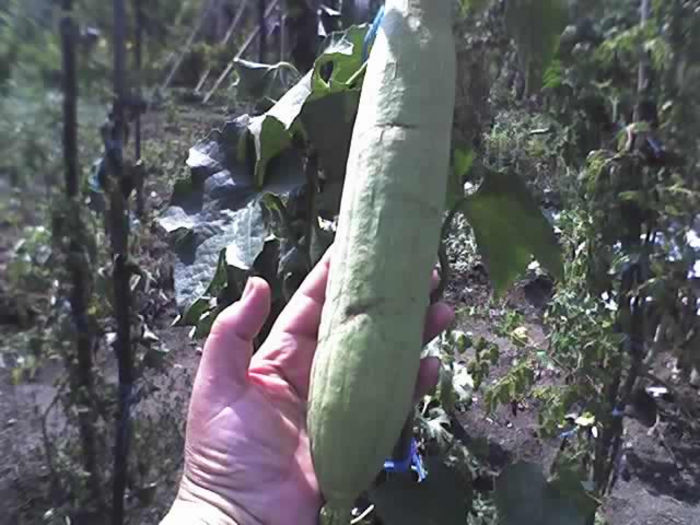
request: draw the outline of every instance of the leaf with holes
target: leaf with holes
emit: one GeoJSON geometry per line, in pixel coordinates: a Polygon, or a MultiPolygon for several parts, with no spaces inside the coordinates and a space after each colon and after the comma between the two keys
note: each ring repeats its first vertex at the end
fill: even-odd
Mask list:
{"type": "Polygon", "coordinates": [[[333,33],[327,38],[323,54],[315,61],[312,80],[312,88],[316,97],[332,92],[343,91],[352,87],[351,82],[355,81],[357,75],[363,64],[362,50],[366,33],[369,25],[364,24],[359,26],[352,26],[345,31],[333,33]]]}

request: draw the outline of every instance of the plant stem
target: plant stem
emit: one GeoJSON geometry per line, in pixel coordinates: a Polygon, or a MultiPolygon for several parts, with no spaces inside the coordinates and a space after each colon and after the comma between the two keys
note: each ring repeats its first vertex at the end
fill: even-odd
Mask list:
{"type": "Polygon", "coordinates": [[[124,494],[126,485],[130,430],[130,414],[131,394],[133,386],[133,369],[130,334],[130,298],[128,258],[128,242],[129,228],[127,196],[122,184],[124,179],[123,146],[125,134],[124,105],[126,98],[126,48],[125,41],[126,19],[124,0],[113,0],[114,18],[114,85],[115,99],[113,107],[113,124],[110,143],[106,145],[109,170],[111,181],[109,190],[110,198],[110,234],[114,264],[113,275],[113,285],[115,312],[117,327],[116,354],[119,372],[119,400],[114,459],[114,472],[112,502],[112,525],[122,525],[124,517],[124,494]]]}
{"type": "Polygon", "coordinates": [[[313,257],[312,251],[313,240],[316,234],[315,230],[318,226],[318,213],[316,203],[316,199],[318,191],[318,155],[313,151],[308,157],[306,168],[307,190],[308,201],[307,202],[307,223],[306,244],[307,256],[309,263],[309,271],[316,262],[313,257]]]}
{"type": "Polygon", "coordinates": [[[452,207],[445,218],[441,229],[440,242],[438,250],[438,257],[440,268],[440,280],[436,288],[431,295],[431,304],[440,300],[449,281],[450,277],[450,272],[449,261],[447,257],[445,242],[451,230],[452,224],[457,213],[468,197],[462,197],[452,207]]]}
{"type": "Polygon", "coordinates": [[[66,366],[71,382],[71,390],[75,397],[78,408],[78,423],[83,451],[83,465],[88,475],[91,495],[96,505],[101,506],[101,481],[97,465],[96,441],[94,430],[94,413],[92,400],[94,399],[92,350],[93,338],[87,311],[88,295],[88,284],[91,278],[89,264],[84,254],[83,238],[85,231],[80,212],[79,195],[79,175],[77,137],[77,100],[78,96],[76,62],[76,37],[77,31],[72,14],[72,0],[63,0],[64,17],[61,21],[61,34],[64,102],[63,145],[65,169],[65,189],[67,204],[66,208],[68,231],[70,237],[67,258],[67,270],[71,277],[72,287],[69,300],[77,339],[77,367],[69,354],[66,358],[66,366]]]}

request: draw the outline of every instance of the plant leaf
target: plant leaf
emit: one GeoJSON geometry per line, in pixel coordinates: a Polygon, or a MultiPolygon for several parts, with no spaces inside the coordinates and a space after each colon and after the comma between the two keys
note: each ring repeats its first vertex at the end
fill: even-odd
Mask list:
{"type": "Polygon", "coordinates": [[[255,174],[255,182],[258,188],[262,187],[265,181],[265,175],[268,163],[276,156],[290,146],[291,142],[291,138],[283,123],[271,115],[266,114],[260,116],[251,118],[249,124],[248,129],[254,141],[256,155],[255,174]]]}
{"type": "Polygon", "coordinates": [[[304,105],[311,93],[311,79],[312,73],[311,71],[305,75],[270,108],[266,114],[274,117],[281,122],[286,130],[291,130],[304,105]]]}
{"type": "Polygon", "coordinates": [[[428,477],[419,484],[409,474],[389,475],[386,481],[370,490],[370,498],[375,505],[378,514],[386,525],[460,525],[464,523],[471,504],[471,488],[467,479],[455,469],[447,466],[437,457],[429,457],[424,460],[428,471],[428,477]]]}
{"type": "Polygon", "coordinates": [[[257,101],[267,97],[275,100],[285,93],[294,82],[299,79],[300,74],[292,64],[285,62],[274,64],[267,64],[254,62],[242,59],[236,59],[233,64],[239,77],[238,92],[240,96],[257,101]]]}
{"type": "Polygon", "coordinates": [[[479,250],[485,260],[496,294],[500,296],[526,269],[533,255],[555,278],[561,278],[563,271],[560,250],[552,228],[531,196],[526,186],[516,175],[493,172],[487,172],[479,189],[465,200],[461,208],[474,232],[479,250]]]}
{"type": "Polygon", "coordinates": [[[345,90],[349,88],[348,81],[353,78],[363,65],[362,51],[364,39],[369,27],[366,23],[358,26],[352,26],[345,31],[331,33],[326,40],[323,52],[315,62],[312,80],[312,88],[315,95],[345,90]],[[324,71],[331,67],[331,72],[327,79],[323,75],[324,71]]]}
{"type": "Polygon", "coordinates": [[[309,139],[319,156],[326,180],[335,181],[340,181],[344,179],[352,132],[358,107],[360,90],[347,90],[312,100],[306,103],[301,114],[301,121],[309,139]],[[333,115],[333,119],[329,123],[329,115],[333,115]]]}
{"type": "Polygon", "coordinates": [[[263,248],[267,234],[260,201],[264,193],[284,195],[300,189],[305,181],[299,154],[290,149],[270,162],[267,183],[259,192],[255,186],[249,165],[239,154],[240,143],[248,128],[248,117],[244,116],[226,124],[223,130],[212,133],[207,139],[191,148],[188,163],[191,169],[189,183],[180,183],[169,208],[158,219],[159,226],[171,234],[177,259],[174,271],[177,303],[188,306],[208,292],[212,278],[216,279],[220,255],[225,250],[226,264],[244,271],[250,270],[263,248]]]}
{"type": "Polygon", "coordinates": [[[538,465],[522,462],[510,465],[505,469],[496,481],[495,498],[501,525],[528,525],[532,524],[545,525],[585,525],[591,513],[595,511],[595,502],[588,496],[579,480],[569,476],[551,482],[547,481],[538,465]]]}
{"type": "Polygon", "coordinates": [[[505,18],[507,31],[518,47],[518,53],[524,70],[526,74],[528,93],[532,93],[540,88],[543,74],[554,57],[558,46],[560,36],[566,25],[568,6],[564,0],[509,0],[506,4],[505,18]]]}

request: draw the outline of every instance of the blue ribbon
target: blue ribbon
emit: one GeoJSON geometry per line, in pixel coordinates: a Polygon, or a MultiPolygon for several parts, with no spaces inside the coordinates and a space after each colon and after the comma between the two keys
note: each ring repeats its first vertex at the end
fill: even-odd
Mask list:
{"type": "Polygon", "coordinates": [[[391,473],[398,473],[415,472],[418,478],[418,482],[422,482],[427,476],[427,472],[424,467],[421,456],[418,452],[417,444],[414,438],[411,441],[409,455],[403,460],[398,460],[389,459],[384,462],[384,471],[391,473]]]}
{"type": "Polygon", "coordinates": [[[373,44],[382,21],[385,13],[385,8],[383,4],[378,11],[364,39],[363,43],[363,47],[362,58],[364,63],[368,58],[370,49],[373,44]]]}

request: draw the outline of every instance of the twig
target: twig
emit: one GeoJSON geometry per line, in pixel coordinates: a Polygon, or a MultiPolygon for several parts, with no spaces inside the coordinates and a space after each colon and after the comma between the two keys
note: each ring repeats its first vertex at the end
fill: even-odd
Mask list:
{"type": "Polygon", "coordinates": [[[160,90],[165,90],[169,85],[182,63],[185,56],[193,45],[196,38],[203,26],[205,20],[215,3],[216,2],[209,2],[207,7],[201,15],[195,28],[190,35],[185,45],[182,49],[180,54],[176,59],[168,75],[162,85],[160,90]]]}
{"type": "Polygon", "coordinates": [[[455,216],[468,197],[462,197],[455,203],[444,220],[442,225],[440,237],[440,244],[438,250],[438,259],[440,267],[440,280],[436,288],[431,295],[431,303],[435,303],[441,299],[450,277],[450,269],[449,262],[446,251],[446,240],[451,230],[452,224],[455,216]]]}
{"type": "MultiPolygon", "coordinates": [[[[221,84],[230,73],[236,62],[245,52],[258,35],[261,26],[257,26],[249,35],[239,50],[216,81],[212,88],[205,96],[202,103],[207,103],[218,89],[221,84]]],[[[265,17],[269,16],[274,8],[277,6],[278,0],[274,0],[268,7],[265,13],[265,17]]]]}
{"type": "MultiPolygon", "coordinates": [[[[223,38],[220,42],[222,46],[228,43],[239,23],[241,21],[247,7],[248,0],[243,0],[232,22],[223,38]]],[[[195,92],[199,93],[212,71],[211,65],[203,74],[195,88],[195,92]]]]}
{"type": "Polygon", "coordinates": [[[58,505],[59,480],[57,478],[53,460],[53,448],[48,435],[47,424],[48,415],[62,395],[64,389],[68,382],[68,378],[63,378],[54,397],[41,416],[41,426],[47,465],[49,469],[51,484],[51,494],[54,505],[58,505]]]}
{"type": "Polygon", "coordinates": [[[355,525],[360,523],[374,511],[374,504],[371,504],[358,516],[350,521],[350,525],[355,525]]]}
{"type": "Polygon", "coordinates": [[[318,158],[317,153],[313,152],[308,156],[306,168],[306,173],[308,197],[307,206],[307,218],[308,222],[307,226],[306,241],[307,255],[310,269],[315,262],[312,256],[312,251],[313,237],[315,234],[315,230],[318,226],[318,216],[316,204],[316,199],[318,188],[318,158]]]}

